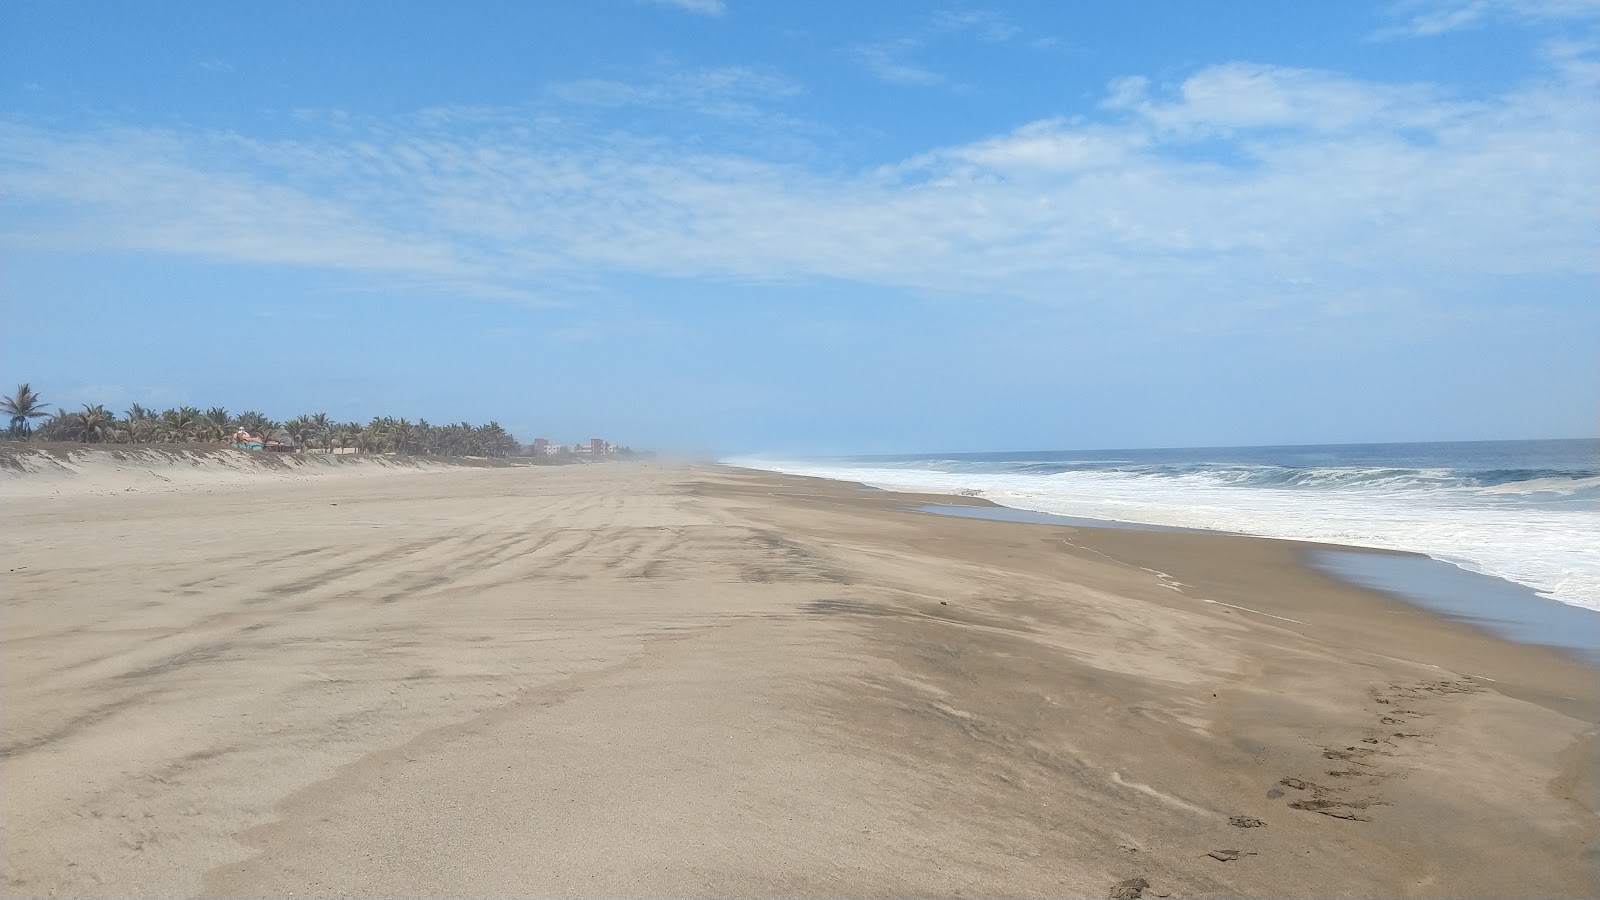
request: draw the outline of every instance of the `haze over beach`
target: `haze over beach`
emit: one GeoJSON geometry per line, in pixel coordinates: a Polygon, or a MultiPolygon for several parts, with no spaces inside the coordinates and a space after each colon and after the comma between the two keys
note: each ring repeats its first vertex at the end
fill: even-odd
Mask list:
{"type": "Polygon", "coordinates": [[[6,897],[436,896],[1595,897],[1600,846],[1600,259],[1600,4],[1585,0],[1389,0],[1359,3],[756,3],[749,0],[608,0],[577,4],[12,2],[0,16],[0,639],[0,873],[6,897]]]}

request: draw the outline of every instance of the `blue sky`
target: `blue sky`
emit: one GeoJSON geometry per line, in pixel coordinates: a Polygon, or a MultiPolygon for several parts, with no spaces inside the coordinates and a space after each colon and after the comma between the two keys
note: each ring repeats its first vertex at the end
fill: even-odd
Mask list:
{"type": "Polygon", "coordinates": [[[1593,436],[1600,402],[1600,153],[1600,4],[1589,0],[1407,0],[1403,2],[875,3],[609,0],[583,3],[6,2],[0,5],[0,384],[30,380],[51,404],[216,404],[271,413],[499,421],[518,435],[730,453],[1085,448],[1593,436]]]}

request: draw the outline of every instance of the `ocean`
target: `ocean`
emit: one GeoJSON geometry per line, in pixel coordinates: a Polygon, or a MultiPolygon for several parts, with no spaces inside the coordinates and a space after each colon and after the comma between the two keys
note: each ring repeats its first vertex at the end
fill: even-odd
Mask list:
{"type": "Polygon", "coordinates": [[[1085,519],[1200,529],[1417,552],[1471,571],[1520,584],[1549,599],[1600,611],[1600,440],[1553,440],[1082,451],[1007,452],[813,458],[744,457],[724,462],[744,467],[858,482],[884,489],[979,496],[1006,507],[1085,519]]]}

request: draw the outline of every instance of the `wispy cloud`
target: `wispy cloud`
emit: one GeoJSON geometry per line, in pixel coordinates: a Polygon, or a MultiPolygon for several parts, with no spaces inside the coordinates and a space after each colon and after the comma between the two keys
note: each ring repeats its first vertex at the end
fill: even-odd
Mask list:
{"type": "Polygon", "coordinates": [[[957,38],[965,38],[991,44],[1005,43],[1018,37],[1022,30],[1008,19],[995,11],[974,9],[962,10],[945,9],[925,16],[905,33],[875,42],[856,46],[850,49],[850,55],[871,74],[890,83],[913,86],[937,86],[954,84],[949,77],[917,59],[918,55],[939,42],[957,38]]]}
{"type": "Polygon", "coordinates": [[[674,8],[691,13],[712,16],[720,16],[726,12],[726,5],[724,0],[652,0],[655,4],[674,8]]]}
{"type": "MultiPolygon", "coordinates": [[[[1366,305],[1426,301],[1440,286],[1500,277],[1594,274],[1596,176],[1593,55],[1499,96],[1463,103],[1435,86],[1362,81],[1327,72],[1238,63],[1201,69],[1175,85],[1125,78],[1108,86],[1102,114],[1092,119],[1044,119],[975,142],[933,149],[868,170],[813,169],[682,141],[575,128],[559,115],[517,110],[434,110],[401,119],[308,120],[298,140],[262,139],[233,133],[166,129],[109,129],[77,133],[13,124],[0,128],[0,168],[6,170],[7,240],[354,271],[461,286],[476,293],[547,295],[573,280],[611,273],[677,278],[763,281],[845,280],[894,288],[1063,304],[1156,304],[1175,309],[1298,309],[1333,315],[1366,305]]],[[[693,103],[704,83],[691,80],[664,93],[693,103]]],[[[608,102],[634,102],[625,87],[608,102]]]]}
{"type": "Polygon", "coordinates": [[[1434,87],[1424,84],[1380,84],[1357,81],[1326,72],[1246,63],[1233,63],[1207,68],[1181,83],[1174,98],[1151,100],[1148,80],[1138,76],[1115,80],[1103,105],[1108,108],[1134,111],[1151,124],[1167,130],[1208,135],[1225,134],[1254,129],[1289,128],[1328,133],[1375,127],[1401,128],[1435,126],[1458,111],[1434,87]]]}
{"type": "Polygon", "coordinates": [[[1595,0],[1398,0],[1389,7],[1386,15],[1393,22],[1374,33],[1373,37],[1380,39],[1431,37],[1459,30],[1506,23],[1524,24],[1542,22],[1585,19],[1600,19],[1600,3],[1595,0]]]}
{"type": "Polygon", "coordinates": [[[800,86],[781,76],[744,67],[717,68],[671,72],[645,81],[628,81],[612,79],[587,79],[554,84],[547,90],[552,97],[570,103],[601,107],[643,106],[686,109],[700,114],[729,119],[752,119],[766,116],[769,102],[797,96],[803,92],[800,86]]]}
{"type": "Polygon", "coordinates": [[[35,227],[21,235],[25,240],[104,245],[125,250],[201,255],[227,260],[349,268],[445,272],[457,264],[449,243],[373,223],[350,205],[288,184],[267,172],[237,167],[242,140],[223,134],[166,132],[142,129],[115,129],[88,134],[59,134],[11,124],[0,127],[0,146],[9,176],[6,192],[20,202],[41,201],[63,212],[93,212],[93,218],[57,228],[35,227]]]}
{"type": "Polygon", "coordinates": [[[1022,31],[1015,23],[993,10],[972,9],[962,10],[946,9],[935,12],[928,17],[922,32],[931,35],[944,35],[967,34],[989,43],[1002,43],[1018,36],[1022,31]]]}
{"type": "Polygon", "coordinates": [[[908,38],[902,38],[852,48],[851,54],[869,73],[882,80],[895,84],[915,86],[934,86],[947,83],[948,79],[943,75],[929,68],[909,62],[906,58],[921,44],[908,38]]]}

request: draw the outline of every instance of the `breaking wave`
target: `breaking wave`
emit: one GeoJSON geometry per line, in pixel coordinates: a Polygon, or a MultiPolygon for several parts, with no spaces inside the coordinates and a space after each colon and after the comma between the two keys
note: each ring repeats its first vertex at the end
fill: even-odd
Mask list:
{"type": "Polygon", "coordinates": [[[748,458],[728,461],[736,465],[865,483],[879,488],[981,496],[1003,506],[1069,516],[1214,530],[1416,552],[1525,585],[1552,599],[1600,610],[1600,445],[1593,441],[1498,442],[1062,453],[1021,453],[803,459],[748,458]]]}

